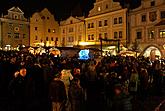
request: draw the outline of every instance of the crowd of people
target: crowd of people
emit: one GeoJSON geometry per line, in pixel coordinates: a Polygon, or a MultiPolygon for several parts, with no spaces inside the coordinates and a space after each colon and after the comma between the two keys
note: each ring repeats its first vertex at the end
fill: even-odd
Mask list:
{"type": "Polygon", "coordinates": [[[103,57],[100,59],[79,60],[76,56],[71,58],[53,57],[55,56],[50,54],[34,55],[29,53],[2,51],[0,54],[0,111],[66,111],[89,111],[93,110],[104,111],[133,111],[134,105],[133,101],[137,99],[145,100],[148,96],[155,95],[159,95],[163,94],[163,90],[165,85],[165,60],[159,60],[151,61],[149,58],[139,57],[138,58],[126,56],[126,57],[117,55],[117,56],[103,57]]]}

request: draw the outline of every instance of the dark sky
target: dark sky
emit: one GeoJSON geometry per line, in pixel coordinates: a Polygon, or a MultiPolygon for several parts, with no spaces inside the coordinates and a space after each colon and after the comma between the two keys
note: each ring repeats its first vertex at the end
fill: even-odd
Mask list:
{"type": "MultiPolygon", "coordinates": [[[[10,8],[14,6],[18,6],[19,7],[24,11],[25,15],[25,17],[27,17],[31,16],[34,12],[39,11],[40,11],[44,8],[47,7],[51,13],[55,15],[56,20],[60,20],[65,19],[71,15],[76,16],[87,15],[89,11],[89,10],[93,8],[93,2],[94,4],[95,0],[0,0],[0,13],[7,13],[7,10],[10,8]]],[[[132,0],[130,1],[134,1],[133,4],[137,4],[135,2],[141,0],[132,0]]],[[[123,3],[125,3],[125,0],[118,0],[121,1],[123,3]]]]}

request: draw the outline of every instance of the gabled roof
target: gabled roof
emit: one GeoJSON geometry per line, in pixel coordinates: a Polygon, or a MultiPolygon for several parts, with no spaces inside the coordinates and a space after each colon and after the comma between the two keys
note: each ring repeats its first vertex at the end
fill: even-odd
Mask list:
{"type": "Polygon", "coordinates": [[[22,14],[24,14],[24,12],[18,7],[13,7],[9,9],[8,12],[14,12],[22,14]]]}

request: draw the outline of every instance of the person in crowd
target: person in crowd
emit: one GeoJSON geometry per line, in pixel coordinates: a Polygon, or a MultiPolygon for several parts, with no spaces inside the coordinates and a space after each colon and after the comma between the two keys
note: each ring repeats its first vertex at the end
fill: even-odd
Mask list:
{"type": "Polygon", "coordinates": [[[64,83],[61,79],[61,75],[60,73],[51,81],[49,89],[49,95],[52,102],[52,108],[53,110],[51,111],[63,111],[65,107],[65,105],[67,98],[65,87],[64,83]]]}
{"type": "Polygon", "coordinates": [[[76,78],[74,79],[73,80],[70,86],[69,91],[69,100],[71,104],[71,111],[83,111],[82,108],[83,110],[84,98],[84,93],[82,87],[80,85],[80,80],[76,78]]]}
{"type": "Polygon", "coordinates": [[[132,100],[131,96],[127,95],[124,93],[123,94],[122,85],[120,84],[115,84],[114,89],[113,88],[114,95],[112,99],[112,105],[111,110],[114,111],[132,111],[132,107],[131,98],[132,100]]]}
{"type": "Polygon", "coordinates": [[[9,97],[11,103],[10,105],[10,109],[8,110],[13,111],[26,111],[26,103],[28,95],[28,89],[27,82],[28,84],[27,80],[28,81],[27,75],[27,71],[25,67],[21,66],[20,70],[14,73],[14,77],[9,84],[9,95],[10,99],[9,97]]]}

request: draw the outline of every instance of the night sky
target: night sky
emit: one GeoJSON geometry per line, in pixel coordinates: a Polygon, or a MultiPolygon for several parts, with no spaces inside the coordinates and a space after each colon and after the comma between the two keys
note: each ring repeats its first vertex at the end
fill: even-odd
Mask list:
{"type": "MultiPolygon", "coordinates": [[[[25,17],[30,17],[33,13],[37,11],[41,11],[44,7],[48,8],[51,13],[54,14],[56,20],[63,20],[70,16],[70,15],[74,16],[78,16],[87,15],[90,9],[91,10],[93,7],[93,3],[96,1],[94,0],[1,0],[0,3],[0,13],[2,13],[7,14],[7,10],[12,7],[15,6],[21,7],[19,8],[22,9],[25,14],[25,17]]],[[[129,0],[131,1],[131,6],[135,7],[137,7],[133,5],[139,3],[140,0],[129,0]]],[[[116,0],[117,1],[121,1],[121,5],[126,2],[125,1],[125,0],[116,0]]],[[[128,0],[126,0],[126,1],[130,1],[128,0]]]]}

